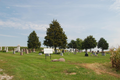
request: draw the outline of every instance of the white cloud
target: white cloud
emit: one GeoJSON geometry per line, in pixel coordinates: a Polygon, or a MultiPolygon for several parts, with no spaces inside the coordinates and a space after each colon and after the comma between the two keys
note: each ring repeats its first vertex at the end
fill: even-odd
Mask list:
{"type": "Polygon", "coordinates": [[[120,11],[120,0],[115,0],[115,1],[110,7],[110,9],[112,9],[120,11]]]}
{"type": "Polygon", "coordinates": [[[5,7],[9,9],[11,7],[5,7]]]}
{"type": "Polygon", "coordinates": [[[26,5],[13,5],[14,7],[18,7],[27,8],[34,7],[36,6],[26,5]]]}
{"type": "Polygon", "coordinates": [[[0,36],[9,37],[16,37],[18,36],[14,36],[8,35],[0,34],[0,36]]]}
{"type": "Polygon", "coordinates": [[[20,22],[7,21],[1,21],[0,19],[0,26],[5,27],[10,27],[20,29],[27,29],[40,30],[44,30],[45,32],[46,28],[48,28],[49,25],[45,24],[36,24],[29,22],[25,22],[27,23],[22,22],[18,23],[20,22]]]}

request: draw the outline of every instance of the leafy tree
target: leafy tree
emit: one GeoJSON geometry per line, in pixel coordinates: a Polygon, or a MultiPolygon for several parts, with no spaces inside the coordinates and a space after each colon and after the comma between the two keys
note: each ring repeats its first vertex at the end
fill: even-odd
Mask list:
{"type": "Polygon", "coordinates": [[[83,46],[83,47],[86,51],[87,53],[87,49],[90,49],[90,53],[91,52],[91,48],[95,48],[97,44],[96,40],[94,39],[96,38],[92,38],[94,37],[90,35],[89,37],[88,35],[88,37],[84,39],[83,46]]]}
{"type": "Polygon", "coordinates": [[[102,49],[102,51],[103,53],[105,49],[108,49],[109,45],[105,39],[104,38],[100,38],[100,40],[98,42],[97,47],[102,49]]]}
{"type": "Polygon", "coordinates": [[[37,35],[35,31],[33,31],[33,33],[32,31],[28,37],[28,42],[27,40],[28,44],[27,43],[28,47],[29,48],[33,48],[31,49],[36,48],[34,49],[40,48],[41,44],[40,40],[39,42],[39,37],[37,37],[37,35]]]}
{"type": "Polygon", "coordinates": [[[81,50],[82,48],[82,41],[83,43],[82,39],[78,38],[76,39],[77,49],[81,50]]]}
{"type": "Polygon", "coordinates": [[[73,49],[77,48],[77,46],[76,41],[72,40],[71,41],[68,45],[68,48],[75,48],[73,49]]]}
{"type": "Polygon", "coordinates": [[[49,46],[50,47],[54,47],[55,48],[55,52],[56,54],[56,49],[57,47],[62,48],[66,48],[67,40],[67,35],[66,37],[65,33],[58,22],[56,21],[58,20],[53,20],[52,23],[51,23],[49,28],[47,28],[47,30],[46,35],[44,39],[45,39],[43,44],[47,46],[48,47],[49,46]]]}

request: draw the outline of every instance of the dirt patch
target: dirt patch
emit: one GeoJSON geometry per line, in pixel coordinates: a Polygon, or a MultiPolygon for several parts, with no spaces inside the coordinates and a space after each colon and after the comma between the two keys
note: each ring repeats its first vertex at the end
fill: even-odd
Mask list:
{"type": "Polygon", "coordinates": [[[116,77],[120,78],[120,74],[114,73],[116,72],[110,71],[106,68],[108,67],[103,66],[103,64],[95,63],[90,63],[92,64],[88,63],[83,63],[85,64],[78,64],[86,68],[91,69],[97,73],[95,74],[101,75],[99,74],[105,73],[116,77]]]}
{"type": "MultiPolygon", "coordinates": [[[[11,80],[13,77],[14,76],[10,76],[5,73],[1,74],[0,75],[0,80],[5,80],[3,79],[7,80],[11,80]]],[[[4,71],[2,70],[4,69],[0,69],[0,72],[4,71]]]]}
{"type": "Polygon", "coordinates": [[[13,77],[14,76],[10,76],[4,73],[1,75],[0,76],[0,80],[5,80],[3,79],[7,80],[11,80],[13,77]]]}
{"type": "Polygon", "coordinates": [[[66,70],[63,72],[67,75],[76,75],[76,73],[74,72],[69,72],[66,70]]]}

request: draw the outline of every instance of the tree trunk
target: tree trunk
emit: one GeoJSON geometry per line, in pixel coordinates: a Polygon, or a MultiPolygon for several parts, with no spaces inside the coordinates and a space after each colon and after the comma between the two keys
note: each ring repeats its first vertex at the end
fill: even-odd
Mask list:
{"type": "Polygon", "coordinates": [[[76,47],[75,49],[75,53],[73,54],[76,54],[76,47]]]}
{"type": "Polygon", "coordinates": [[[57,54],[56,47],[55,48],[55,54],[57,54]]]}
{"type": "Polygon", "coordinates": [[[90,47],[90,51],[91,53],[91,49],[90,47]]]}
{"type": "Polygon", "coordinates": [[[104,49],[102,49],[102,53],[104,53],[104,49]]]}
{"type": "Polygon", "coordinates": [[[87,53],[87,49],[85,49],[86,54],[87,53]]]}

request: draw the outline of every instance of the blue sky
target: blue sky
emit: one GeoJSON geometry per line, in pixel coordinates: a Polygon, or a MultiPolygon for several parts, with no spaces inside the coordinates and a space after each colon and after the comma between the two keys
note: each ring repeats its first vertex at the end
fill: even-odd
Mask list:
{"type": "Polygon", "coordinates": [[[35,30],[37,34],[38,35],[43,47],[44,36],[46,35],[46,28],[48,28],[50,23],[54,19],[58,21],[65,32],[68,38],[68,43],[72,39],[80,38],[84,40],[87,36],[92,35],[97,41],[102,37],[106,39],[109,44],[110,47],[114,46],[115,47],[119,45],[120,45],[120,35],[119,37],[120,31],[120,0],[0,0],[0,46],[16,46],[19,44],[22,46],[27,46],[27,42],[29,34],[34,30],[35,30]]]}

